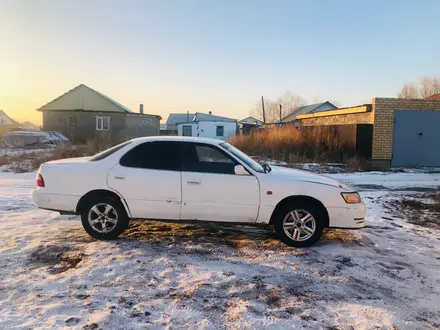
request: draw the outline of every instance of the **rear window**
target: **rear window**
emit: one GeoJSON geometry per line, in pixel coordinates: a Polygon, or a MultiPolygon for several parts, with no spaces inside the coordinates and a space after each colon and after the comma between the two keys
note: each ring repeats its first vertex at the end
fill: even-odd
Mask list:
{"type": "Polygon", "coordinates": [[[93,156],[88,160],[90,161],[98,161],[103,159],[107,157],[126,146],[132,142],[130,141],[126,141],[126,142],[119,144],[101,152],[93,156]]]}

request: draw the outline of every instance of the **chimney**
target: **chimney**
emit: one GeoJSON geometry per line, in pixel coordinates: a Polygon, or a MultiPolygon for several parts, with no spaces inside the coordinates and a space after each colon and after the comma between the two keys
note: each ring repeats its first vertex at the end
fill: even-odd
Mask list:
{"type": "Polygon", "coordinates": [[[209,111],[209,115],[212,115],[212,111],[209,111]]]}
{"type": "Polygon", "coordinates": [[[142,114],[144,113],[143,108],[143,104],[140,104],[139,113],[142,114]]]}

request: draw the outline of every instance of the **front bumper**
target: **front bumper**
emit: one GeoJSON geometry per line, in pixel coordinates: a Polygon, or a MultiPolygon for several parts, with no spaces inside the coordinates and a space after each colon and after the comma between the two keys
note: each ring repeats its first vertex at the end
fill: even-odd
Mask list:
{"type": "Polygon", "coordinates": [[[358,229],[362,228],[366,226],[366,208],[364,203],[360,203],[356,204],[348,204],[344,207],[331,207],[327,209],[329,214],[329,228],[339,228],[358,229]]]}

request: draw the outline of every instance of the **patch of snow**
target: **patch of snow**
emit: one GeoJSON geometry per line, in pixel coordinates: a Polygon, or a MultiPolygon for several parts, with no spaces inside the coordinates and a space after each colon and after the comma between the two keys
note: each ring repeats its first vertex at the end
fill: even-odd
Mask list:
{"type": "Polygon", "coordinates": [[[47,148],[44,149],[40,148],[36,149],[24,148],[0,148],[0,156],[8,156],[10,157],[15,156],[19,156],[27,154],[39,153],[44,152],[49,152],[53,149],[47,148]]]}
{"type": "MultiPolygon", "coordinates": [[[[160,224],[152,230],[149,222],[133,222],[130,234],[112,242],[94,241],[84,233],[79,218],[36,209],[29,200],[29,190],[34,187],[35,174],[0,173],[0,323],[2,328],[35,329],[84,328],[121,329],[169,328],[186,329],[202,328],[269,329],[360,329],[427,329],[440,327],[440,232],[410,224],[403,218],[386,214],[381,201],[405,196],[405,184],[428,185],[439,179],[438,175],[401,173],[336,174],[332,176],[351,184],[379,183],[387,188],[400,187],[400,191],[366,189],[360,193],[368,208],[368,227],[360,231],[329,231],[315,247],[304,249],[290,248],[275,240],[272,231],[248,226],[238,226],[234,231],[223,225],[212,224],[212,230],[200,235],[200,225],[184,226],[185,240],[154,239],[166,224],[160,224]]],[[[178,236],[171,231],[164,231],[170,235],[178,236]]]]}

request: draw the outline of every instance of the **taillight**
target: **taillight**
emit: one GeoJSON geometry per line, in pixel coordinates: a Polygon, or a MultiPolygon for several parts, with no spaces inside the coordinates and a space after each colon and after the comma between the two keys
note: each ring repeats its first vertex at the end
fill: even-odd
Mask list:
{"type": "Polygon", "coordinates": [[[39,187],[45,187],[45,185],[44,180],[42,176],[38,171],[36,178],[36,185],[39,187]]]}

